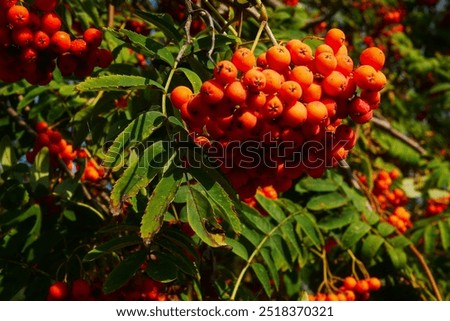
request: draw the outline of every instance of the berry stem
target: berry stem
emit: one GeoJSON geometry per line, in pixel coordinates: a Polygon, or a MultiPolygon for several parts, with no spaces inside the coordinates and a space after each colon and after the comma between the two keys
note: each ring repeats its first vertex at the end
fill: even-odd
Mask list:
{"type": "Polygon", "coordinates": [[[238,36],[238,34],[236,30],[232,27],[230,23],[225,20],[225,19],[210,2],[209,0],[204,0],[204,2],[210,11],[214,14],[215,18],[223,24],[223,29],[228,28],[233,35],[238,36]]]}
{"type": "Polygon", "coordinates": [[[255,53],[254,52],[258,43],[263,31],[267,23],[267,21],[262,21],[259,28],[254,41],[253,42],[251,49],[251,52],[255,53]]]}

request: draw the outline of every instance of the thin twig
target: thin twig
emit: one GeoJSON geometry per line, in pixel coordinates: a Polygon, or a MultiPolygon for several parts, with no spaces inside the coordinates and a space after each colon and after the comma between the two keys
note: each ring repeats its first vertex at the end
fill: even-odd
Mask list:
{"type": "Polygon", "coordinates": [[[29,133],[34,136],[37,136],[37,132],[26,122],[25,122],[15,109],[9,106],[2,104],[5,109],[5,110],[17,124],[24,128],[29,133]]]}
{"type": "Polygon", "coordinates": [[[442,302],[442,297],[436,282],[432,273],[422,254],[419,251],[413,244],[409,244],[409,247],[413,253],[414,253],[425,272],[430,283],[437,300],[442,302]]]}
{"type": "Polygon", "coordinates": [[[377,117],[373,117],[371,121],[374,125],[388,132],[393,136],[399,139],[423,155],[427,154],[427,151],[417,142],[411,138],[394,128],[392,126],[388,121],[377,117]]]}
{"type": "Polygon", "coordinates": [[[109,28],[112,28],[114,25],[115,7],[111,2],[108,6],[108,20],[107,24],[109,28]]]}

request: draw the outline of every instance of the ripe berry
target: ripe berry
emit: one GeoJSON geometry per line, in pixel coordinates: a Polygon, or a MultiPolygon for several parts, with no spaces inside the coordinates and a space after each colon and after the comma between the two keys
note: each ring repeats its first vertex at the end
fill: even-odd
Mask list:
{"type": "Polygon", "coordinates": [[[33,6],[37,8],[37,9],[45,12],[52,11],[56,8],[58,1],[59,0],[36,0],[33,4],[33,6]]]}
{"type": "Polygon", "coordinates": [[[367,280],[358,280],[354,288],[355,292],[360,293],[360,294],[365,293],[369,291],[369,282],[368,284],[367,280]]]}
{"type": "Polygon", "coordinates": [[[256,58],[251,50],[247,48],[243,47],[238,49],[233,53],[231,61],[235,65],[238,70],[242,72],[246,72],[255,66],[256,62],[256,58]]]}
{"type": "Polygon", "coordinates": [[[48,295],[47,299],[50,300],[63,300],[67,299],[68,295],[68,288],[66,283],[65,282],[57,281],[50,286],[48,291],[48,295]]]}
{"type": "Polygon", "coordinates": [[[54,12],[49,12],[45,14],[44,14],[41,19],[41,30],[51,36],[52,35],[56,32],[60,30],[62,26],[62,20],[59,15],[54,12]]]}
{"type": "Polygon", "coordinates": [[[251,91],[259,91],[264,89],[266,85],[266,79],[263,73],[257,69],[254,68],[249,70],[244,74],[243,79],[244,84],[248,86],[251,91]]]}
{"type": "Polygon", "coordinates": [[[293,104],[285,108],[285,109],[282,116],[282,123],[286,125],[294,128],[299,126],[301,125],[306,121],[307,117],[307,110],[305,106],[305,105],[298,101],[293,104]]]}
{"type": "Polygon", "coordinates": [[[313,82],[314,78],[314,76],[312,72],[308,67],[304,66],[297,66],[292,69],[292,70],[290,74],[290,79],[295,81],[300,84],[301,88],[302,87],[303,91],[307,89],[313,82]]]}
{"type": "Polygon", "coordinates": [[[17,28],[13,30],[12,35],[12,39],[14,44],[21,47],[25,47],[31,44],[33,40],[33,33],[30,28],[26,27],[21,27],[23,28],[17,28]]]}
{"type": "Polygon", "coordinates": [[[87,281],[81,279],[77,279],[73,281],[71,288],[71,295],[74,300],[85,300],[89,298],[91,294],[91,291],[90,286],[87,281]]]}
{"type": "Polygon", "coordinates": [[[232,82],[236,79],[238,72],[237,68],[236,67],[232,62],[227,60],[223,60],[218,63],[217,64],[213,72],[216,79],[220,82],[224,84],[228,84],[232,82]]]}
{"type": "Polygon", "coordinates": [[[301,86],[295,81],[289,80],[283,83],[278,93],[279,96],[282,101],[289,104],[299,100],[302,95],[302,90],[301,86]]]}
{"type": "Polygon", "coordinates": [[[333,50],[335,52],[337,52],[342,45],[344,45],[345,41],[345,35],[343,31],[339,29],[335,28],[333,28],[327,31],[325,38],[325,43],[330,46],[333,50]]]}
{"type": "Polygon", "coordinates": [[[362,65],[368,65],[372,66],[376,71],[380,70],[384,66],[385,60],[385,56],[382,50],[376,47],[371,47],[366,49],[361,53],[359,58],[362,65]]]}
{"type": "Polygon", "coordinates": [[[78,57],[82,57],[86,55],[88,50],[87,43],[82,39],[76,39],[71,42],[70,51],[72,54],[78,57]]]}
{"type": "Polygon", "coordinates": [[[42,31],[37,31],[34,35],[33,44],[35,48],[39,50],[43,50],[47,48],[50,44],[50,38],[47,33],[46,33],[42,31]]]}
{"type": "Polygon", "coordinates": [[[357,283],[357,280],[353,277],[349,276],[345,278],[344,277],[343,286],[348,290],[353,290],[355,287],[357,283]]]}
{"type": "Polygon", "coordinates": [[[19,28],[24,27],[28,24],[29,20],[29,12],[27,8],[22,6],[17,5],[13,5],[15,6],[10,7],[7,12],[7,21],[11,24],[13,28],[19,28]]]}
{"type": "Polygon", "coordinates": [[[283,80],[282,76],[279,73],[272,69],[263,69],[262,72],[266,80],[266,84],[263,90],[265,94],[273,94],[277,92],[281,88],[283,80]]]}
{"type": "Polygon", "coordinates": [[[312,50],[310,46],[297,39],[293,39],[295,40],[291,40],[286,44],[286,48],[289,50],[291,57],[292,62],[296,65],[306,65],[311,62],[314,58],[312,54],[312,50]]]}
{"type": "Polygon", "coordinates": [[[56,31],[52,36],[50,40],[50,44],[54,52],[60,54],[69,51],[71,45],[71,41],[70,36],[69,34],[63,31],[56,31]]]}
{"type": "Polygon", "coordinates": [[[190,88],[189,88],[185,86],[177,86],[171,93],[170,98],[172,103],[175,108],[180,109],[183,104],[188,102],[191,98],[193,94],[190,88]]]}
{"type": "Polygon", "coordinates": [[[8,9],[15,5],[17,2],[17,0],[1,0],[0,3],[0,7],[6,9],[8,9]]]}
{"type": "Polygon", "coordinates": [[[225,97],[235,104],[241,104],[245,103],[246,100],[248,95],[247,96],[247,91],[242,82],[240,81],[235,81],[229,84],[228,84],[226,88],[225,89],[225,97]]]}
{"type": "Polygon", "coordinates": [[[379,290],[381,287],[381,282],[378,278],[374,277],[368,278],[369,290],[374,291],[379,290]]]}
{"type": "Polygon", "coordinates": [[[323,89],[326,94],[333,97],[338,96],[344,91],[347,85],[347,79],[343,74],[338,71],[333,71],[323,80],[322,85],[323,89]]]}
{"type": "Polygon", "coordinates": [[[99,47],[102,41],[103,35],[102,31],[98,29],[94,28],[89,28],[84,31],[83,38],[90,47],[95,48],[99,47]]]}
{"type": "Polygon", "coordinates": [[[48,124],[44,121],[40,121],[36,123],[35,128],[38,133],[42,133],[46,132],[48,128],[48,124]]]}
{"type": "Polygon", "coordinates": [[[267,100],[262,110],[263,116],[267,119],[273,119],[278,117],[282,114],[283,110],[283,104],[280,99],[276,96],[272,95],[268,97],[267,96],[267,100]]]}
{"type": "Polygon", "coordinates": [[[223,85],[216,80],[208,80],[203,83],[200,89],[200,93],[202,98],[206,103],[213,104],[217,103],[222,100],[222,99],[224,95],[224,89],[223,85]]]}
{"type": "Polygon", "coordinates": [[[291,60],[291,56],[289,51],[286,47],[279,45],[275,45],[268,49],[266,53],[266,57],[269,68],[279,72],[284,70],[289,67],[291,60]]]}
{"type": "Polygon", "coordinates": [[[102,48],[100,49],[95,49],[94,52],[96,62],[95,65],[101,68],[106,68],[110,66],[114,59],[113,55],[112,54],[109,50],[102,48]]]}
{"type": "Polygon", "coordinates": [[[337,66],[337,60],[333,53],[327,52],[323,52],[317,56],[316,57],[315,61],[315,65],[319,73],[320,73],[325,76],[329,75],[337,66]]]}
{"type": "Polygon", "coordinates": [[[326,106],[320,101],[314,101],[307,104],[306,107],[308,115],[307,120],[310,124],[319,124],[323,122],[327,117],[328,115],[326,106]]]}

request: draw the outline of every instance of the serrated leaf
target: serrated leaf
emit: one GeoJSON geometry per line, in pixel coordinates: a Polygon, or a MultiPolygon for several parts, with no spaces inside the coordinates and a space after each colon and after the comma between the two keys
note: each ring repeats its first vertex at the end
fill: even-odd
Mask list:
{"type": "Polygon", "coordinates": [[[93,261],[107,254],[129,246],[140,244],[143,241],[136,235],[129,235],[127,236],[115,238],[105,243],[99,245],[92,250],[87,253],[83,259],[83,261],[88,262],[93,261]]]}
{"type": "Polygon", "coordinates": [[[380,217],[379,216],[376,212],[372,211],[368,210],[370,211],[365,211],[363,214],[364,219],[366,220],[368,224],[373,225],[374,225],[380,221],[380,217]]]}
{"type": "Polygon", "coordinates": [[[279,278],[278,271],[276,265],[272,256],[272,253],[269,247],[265,246],[260,250],[260,253],[264,261],[264,263],[268,268],[276,289],[278,289],[279,285],[279,278]]]}
{"type": "Polygon", "coordinates": [[[124,172],[114,185],[111,193],[110,200],[111,204],[110,208],[113,215],[116,215],[120,213],[123,202],[130,198],[135,196],[140,190],[150,184],[151,182],[162,169],[170,157],[173,151],[168,151],[165,141],[158,141],[144,150],[140,158],[132,163],[124,172]]]}
{"type": "Polygon", "coordinates": [[[139,251],[128,256],[117,266],[114,268],[108,276],[103,286],[103,291],[107,294],[113,292],[117,290],[126,284],[131,277],[138,271],[142,263],[146,261],[147,254],[146,251],[139,251]]]}
{"type": "Polygon", "coordinates": [[[307,215],[300,215],[296,217],[296,219],[299,224],[301,229],[311,240],[315,246],[319,248],[319,247],[323,245],[323,238],[322,238],[320,233],[318,230],[317,224],[307,215]]]}
{"type": "Polygon", "coordinates": [[[241,230],[241,225],[236,208],[238,204],[238,200],[223,177],[216,171],[205,166],[198,168],[191,167],[188,171],[194,178],[198,182],[202,185],[208,195],[209,199],[219,206],[222,210],[233,229],[238,235],[241,230]]]}
{"type": "Polygon", "coordinates": [[[361,253],[364,259],[372,259],[376,254],[384,242],[383,238],[377,235],[369,235],[363,242],[361,250],[361,253]]]}
{"type": "Polygon", "coordinates": [[[155,111],[151,111],[142,114],[132,121],[116,138],[109,148],[105,157],[103,165],[110,168],[114,171],[116,171],[125,165],[124,154],[125,150],[130,144],[143,141],[153,134],[157,129],[161,127],[166,119],[162,113],[155,111]]]}
{"type": "Polygon", "coordinates": [[[140,17],[146,21],[158,27],[158,29],[162,31],[167,38],[175,40],[176,42],[180,42],[183,38],[182,36],[174,26],[175,25],[171,17],[167,14],[157,14],[138,10],[134,12],[140,17]]]}
{"type": "Polygon", "coordinates": [[[342,195],[338,193],[334,192],[326,194],[317,196],[316,196],[310,199],[307,204],[307,208],[310,210],[316,211],[327,210],[338,208],[343,206],[347,204],[348,200],[342,195]]]}
{"type": "Polygon", "coordinates": [[[281,208],[275,201],[271,200],[264,196],[258,193],[255,196],[259,204],[267,213],[279,223],[280,222],[286,218],[286,216],[281,208]]]}
{"type": "MultiPolygon", "coordinates": [[[[302,188],[308,191],[315,192],[333,192],[337,190],[338,186],[332,179],[328,178],[317,178],[319,179],[313,178],[308,176],[300,181],[297,185],[302,188]]],[[[296,185],[296,190],[298,189],[296,185]]]]}
{"type": "Polygon", "coordinates": [[[249,228],[251,227],[264,233],[267,234],[270,232],[273,227],[268,220],[261,216],[261,215],[255,208],[251,207],[246,204],[242,204],[240,207],[240,214],[242,215],[242,219],[247,224],[249,228]]]}
{"type": "Polygon", "coordinates": [[[405,252],[401,249],[389,247],[387,247],[387,251],[393,265],[396,269],[401,269],[406,266],[407,260],[407,256],[405,252]]]}
{"type": "Polygon", "coordinates": [[[164,91],[164,87],[156,81],[143,77],[139,76],[125,75],[106,75],[104,76],[88,78],[84,81],[78,84],[75,88],[79,91],[122,91],[142,89],[147,89],[150,87],[154,87],[164,91]]]}
{"type": "Polygon", "coordinates": [[[226,237],[225,242],[232,247],[232,252],[246,261],[248,261],[249,257],[248,252],[244,245],[243,245],[238,241],[234,239],[228,238],[227,239],[226,237]]]}
{"type": "Polygon", "coordinates": [[[202,84],[203,83],[201,79],[196,73],[189,69],[180,67],[177,70],[182,72],[187,78],[191,84],[192,86],[193,92],[199,92],[200,88],[202,84]]]}
{"type": "Polygon", "coordinates": [[[343,247],[345,248],[349,248],[353,246],[365,235],[370,231],[371,227],[367,224],[363,222],[359,221],[360,222],[355,222],[353,223],[347,228],[342,236],[341,241],[343,247]]]}
{"type": "Polygon", "coordinates": [[[188,221],[191,227],[200,239],[211,247],[219,247],[226,246],[224,231],[219,226],[215,226],[217,224],[211,216],[211,206],[207,198],[201,193],[194,189],[190,189],[190,192],[187,197],[187,211],[188,221]]]}
{"type": "Polygon", "coordinates": [[[266,293],[270,298],[272,291],[270,284],[270,280],[269,275],[267,271],[263,265],[258,263],[253,263],[251,266],[256,276],[262,285],[266,293]]]}
{"type": "Polygon", "coordinates": [[[326,216],[317,223],[320,228],[328,231],[329,230],[341,228],[351,223],[356,220],[359,220],[359,215],[357,211],[352,207],[347,207],[343,209],[342,213],[332,214],[326,216]]]}
{"type": "Polygon", "coordinates": [[[450,228],[449,221],[439,221],[438,224],[440,235],[441,244],[444,250],[447,251],[450,247],[450,228]]]}
{"type": "Polygon", "coordinates": [[[173,200],[178,189],[182,181],[182,172],[173,165],[165,173],[154,189],[149,199],[141,221],[140,234],[146,244],[150,244],[155,236],[159,231],[163,223],[163,219],[168,207],[173,200]]]}

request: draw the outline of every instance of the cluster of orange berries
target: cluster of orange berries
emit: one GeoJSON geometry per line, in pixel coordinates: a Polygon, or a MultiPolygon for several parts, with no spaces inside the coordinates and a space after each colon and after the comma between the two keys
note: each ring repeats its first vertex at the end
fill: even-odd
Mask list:
{"type": "Polygon", "coordinates": [[[145,276],[132,278],[123,288],[109,294],[104,294],[101,288],[101,284],[97,282],[91,285],[88,281],[81,279],[76,279],[70,284],[63,281],[57,281],[50,285],[48,291],[47,300],[52,301],[66,301],[70,300],[77,301],[92,301],[94,300],[121,301],[125,300],[130,301],[144,300],[153,301],[165,301],[169,299],[167,293],[163,292],[163,284],[145,276]]]}
{"type": "Polygon", "coordinates": [[[318,293],[314,295],[313,294],[309,295],[309,301],[347,301],[364,300],[368,300],[370,296],[370,292],[379,290],[382,286],[381,282],[378,278],[374,277],[370,277],[366,279],[360,279],[358,280],[351,276],[349,276],[344,278],[342,286],[341,285],[336,293],[318,293]]]}
{"type": "Polygon", "coordinates": [[[89,181],[95,183],[97,183],[105,174],[105,172],[104,167],[100,166],[94,158],[90,158],[86,163],[86,166],[84,171],[81,177],[81,181],[89,181]]]}
{"type": "Polygon", "coordinates": [[[49,151],[51,164],[54,166],[58,166],[58,157],[65,163],[69,170],[71,170],[73,165],[72,161],[77,157],[77,153],[73,146],[64,139],[59,131],[50,128],[45,121],[40,121],[36,123],[35,128],[38,134],[35,141],[34,146],[31,151],[26,153],[26,158],[28,162],[33,163],[36,156],[43,147],[47,147],[49,151]]]}
{"type": "Polygon", "coordinates": [[[425,212],[425,216],[434,216],[439,214],[443,212],[447,209],[450,202],[450,195],[435,199],[429,199],[427,200],[427,204],[425,212]]]}
{"type": "Polygon", "coordinates": [[[23,5],[18,5],[16,0],[0,0],[0,80],[9,83],[25,79],[30,83],[36,85],[46,85],[53,79],[53,72],[56,67],[55,58],[63,76],[68,76],[74,73],[78,77],[85,77],[91,74],[95,67],[107,68],[114,58],[109,50],[98,48],[103,38],[103,33],[99,29],[91,28],[85,30],[82,38],[72,40],[70,34],[61,30],[62,20],[55,10],[58,0],[35,0],[29,9],[23,5]]]}
{"type": "Polygon", "coordinates": [[[411,220],[411,216],[410,212],[406,210],[403,206],[399,206],[394,209],[392,213],[388,218],[388,222],[395,227],[400,233],[404,233],[410,228],[414,225],[413,224],[411,220]]]}
{"type": "MultiPolygon", "coordinates": [[[[344,118],[350,117],[353,122],[360,124],[369,122],[380,103],[380,90],[386,85],[386,76],[381,72],[385,59],[384,53],[377,48],[368,48],[359,55],[361,65],[354,69],[353,60],[348,56],[344,33],[339,29],[330,29],[326,34],[324,44],[319,45],[314,52],[308,44],[300,40],[291,40],[285,45],[275,45],[257,57],[248,48],[240,48],[233,53],[231,59],[218,62],[213,72],[215,77],[204,82],[198,93],[194,94],[187,86],[177,86],[171,93],[171,100],[174,107],[178,108],[189,129],[201,137],[201,141],[210,140],[213,149],[227,152],[220,167],[243,199],[254,196],[258,187],[272,185],[277,191],[284,192],[290,188],[293,180],[305,173],[314,177],[322,176],[326,168],[336,166],[340,160],[345,159],[356,142],[356,135],[351,127],[341,123],[344,118]],[[263,158],[255,157],[251,149],[263,158]],[[358,86],[362,91],[357,94],[358,86]]],[[[216,155],[209,154],[213,159],[216,155]]]]}
{"type": "Polygon", "coordinates": [[[389,172],[384,170],[380,171],[375,175],[374,180],[374,184],[373,193],[376,197],[382,209],[390,207],[404,206],[408,201],[408,199],[403,190],[399,188],[392,188],[393,182],[400,177],[400,172],[396,169],[389,172]]]}

